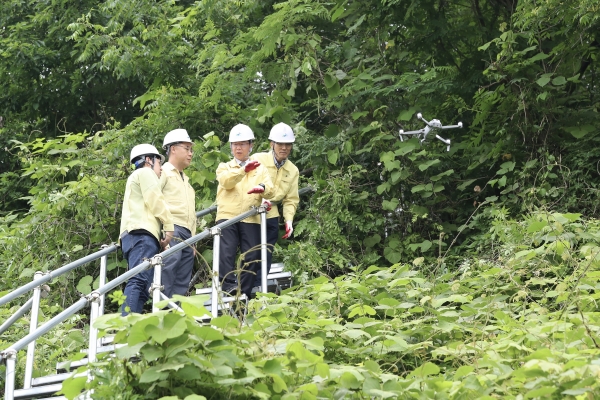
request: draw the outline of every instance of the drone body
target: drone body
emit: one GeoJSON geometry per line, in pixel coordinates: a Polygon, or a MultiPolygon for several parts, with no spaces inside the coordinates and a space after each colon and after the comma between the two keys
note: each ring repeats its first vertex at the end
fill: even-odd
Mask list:
{"type": "Polygon", "coordinates": [[[429,133],[433,131],[435,137],[443,142],[447,145],[447,151],[451,150],[450,149],[451,140],[443,138],[436,133],[434,133],[438,130],[442,130],[458,128],[462,128],[463,126],[462,122],[460,122],[456,125],[451,125],[443,126],[441,122],[437,119],[433,119],[428,122],[423,118],[421,113],[417,113],[417,118],[422,121],[426,124],[425,128],[415,131],[411,131],[405,132],[404,130],[400,130],[399,133],[400,140],[403,141],[409,137],[406,136],[412,135],[416,136],[420,140],[420,144],[426,141],[429,133]]]}

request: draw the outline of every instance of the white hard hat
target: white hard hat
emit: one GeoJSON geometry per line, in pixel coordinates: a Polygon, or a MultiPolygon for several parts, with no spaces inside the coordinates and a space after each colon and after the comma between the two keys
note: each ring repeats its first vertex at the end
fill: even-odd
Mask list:
{"type": "Polygon", "coordinates": [[[238,124],[231,129],[229,137],[229,143],[236,142],[254,140],[255,138],[254,134],[252,130],[249,126],[242,124],[238,124]]]}
{"type": "Polygon", "coordinates": [[[130,162],[133,162],[133,160],[140,156],[150,155],[154,155],[161,158],[161,163],[165,161],[165,157],[159,153],[157,149],[153,145],[147,144],[140,144],[133,147],[130,154],[130,162]]]}
{"type": "Polygon", "coordinates": [[[294,133],[291,127],[284,123],[279,123],[272,127],[269,136],[269,140],[280,143],[294,143],[295,137],[294,133]]]}
{"type": "Polygon", "coordinates": [[[185,129],[176,129],[167,133],[164,139],[163,144],[163,149],[166,150],[168,145],[181,142],[193,143],[188,133],[185,129]]]}

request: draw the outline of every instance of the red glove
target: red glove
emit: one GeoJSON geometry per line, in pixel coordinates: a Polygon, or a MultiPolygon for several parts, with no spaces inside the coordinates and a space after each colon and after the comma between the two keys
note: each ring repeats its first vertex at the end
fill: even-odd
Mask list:
{"type": "Polygon", "coordinates": [[[244,169],[246,173],[247,173],[257,168],[261,164],[257,161],[250,161],[245,165],[244,169]]]}
{"type": "Polygon", "coordinates": [[[265,199],[262,200],[262,205],[266,205],[266,211],[270,211],[272,206],[270,201],[265,199]]]}
{"type": "Polygon", "coordinates": [[[266,190],[265,189],[264,185],[260,184],[259,184],[248,191],[247,194],[255,194],[262,193],[266,190]]]}
{"type": "Polygon", "coordinates": [[[286,234],[282,236],[282,239],[286,239],[290,238],[294,230],[292,225],[292,221],[286,221],[285,225],[286,233],[286,234]]]}

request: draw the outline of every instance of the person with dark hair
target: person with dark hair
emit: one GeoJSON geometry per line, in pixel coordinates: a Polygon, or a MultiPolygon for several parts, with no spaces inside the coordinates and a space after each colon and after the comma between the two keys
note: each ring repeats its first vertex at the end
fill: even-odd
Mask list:
{"type": "MultiPolygon", "coordinates": [[[[217,167],[216,176],[219,184],[217,190],[217,213],[216,220],[217,224],[237,216],[249,210],[253,206],[257,207],[261,205],[263,196],[271,197],[273,186],[267,170],[257,161],[250,159],[250,155],[255,137],[251,128],[243,124],[238,124],[232,128],[229,137],[229,141],[233,159],[226,163],[222,163],[217,167]]],[[[222,283],[223,291],[233,294],[239,287],[243,293],[250,297],[256,273],[260,268],[260,227],[258,216],[254,216],[223,229],[221,233],[221,248],[219,262],[219,278],[222,283]],[[242,271],[239,282],[234,273],[238,246],[244,256],[242,264],[242,271]]]]}
{"type": "MultiPolygon", "coordinates": [[[[123,255],[131,269],[157,254],[167,246],[173,235],[173,218],[167,206],[160,187],[161,164],[165,160],[155,147],[149,144],[142,144],[135,146],[131,151],[129,160],[136,167],[127,180],[122,209],[120,232],[120,243],[123,255]],[[161,227],[165,237],[161,241],[161,227]]],[[[141,313],[144,305],[149,297],[149,290],[153,277],[154,272],[152,267],[128,279],[124,292],[126,299],[122,309],[122,314],[126,315],[130,312],[141,313]]]]}
{"type": "MultiPolygon", "coordinates": [[[[193,152],[193,143],[186,129],[176,129],[167,133],[163,142],[163,148],[166,152],[169,161],[163,164],[160,180],[161,189],[168,207],[173,217],[174,223],[174,236],[169,245],[173,246],[188,239],[196,233],[195,191],[189,182],[189,178],[184,171],[191,163],[193,152]]],[[[174,295],[186,295],[191,278],[194,262],[195,248],[189,246],[180,251],[165,258],[161,276],[161,283],[163,287],[163,293],[170,298],[174,295]]]]}

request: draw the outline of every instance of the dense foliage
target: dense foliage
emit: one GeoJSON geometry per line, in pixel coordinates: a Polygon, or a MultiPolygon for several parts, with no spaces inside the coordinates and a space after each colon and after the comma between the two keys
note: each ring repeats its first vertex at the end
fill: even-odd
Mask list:
{"type": "MultiPolygon", "coordinates": [[[[216,164],[228,158],[227,133],[239,121],[251,125],[258,138],[254,151],[265,149],[269,128],[280,120],[291,124],[298,137],[291,157],[301,170],[301,186],[311,184],[317,191],[303,200],[295,222],[294,240],[280,243],[276,252],[300,283],[314,282],[270,305],[257,319],[271,325],[276,308],[368,333],[346,338],[291,317],[289,326],[273,324],[264,338],[312,329],[323,334],[298,339],[312,341],[307,356],[314,367],[326,363],[332,374],[291,373],[291,338],[271,354],[255,353],[261,341],[231,352],[265,376],[271,367],[285,376],[287,386],[306,393],[358,388],[339,382],[345,370],[360,382],[389,382],[395,389],[406,384],[449,391],[476,371],[478,385],[505,385],[507,395],[514,394],[511,378],[537,389],[542,380],[568,382],[557,375],[506,375],[531,348],[546,347],[559,353],[558,341],[509,322],[509,318],[569,324],[568,329],[594,337],[594,281],[579,300],[559,300],[543,314],[533,305],[558,299],[595,270],[595,257],[584,251],[586,239],[595,243],[599,198],[598,71],[600,19],[598,1],[468,0],[453,2],[424,0],[340,1],[135,0],[131,1],[7,0],[0,4],[0,215],[0,293],[29,281],[36,270],[49,271],[116,241],[130,148],[143,141],[160,146],[166,131],[185,127],[196,141],[193,163],[188,172],[197,193],[198,210],[214,202],[216,164]],[[395,350],[369,357],[380,365],[359,365],[367,356],[345,354],[346,340],[354,339],[355,349],[375,349],[377,329],[399,331],[408,346],[430,340],[397,363],[395,350]],[[449,153],[441,141],[400,141],[397,131],[423,128],[415,113],[450,124],[462,121],[466,128],[441,133],[453,141],[449,153]],[[380,291],[401,304],[420,301],[427,296],[464,296],[451,311],[429,300],[409,308],[390,303],[390,312],[384,311],[380,291]],[[339,296],[336,310],[318,300],[330,285],[368,287],[339,296]],[[485,349],[520,337],[499,353],[501,367],[493,367],[485,349]],[[546,234],[530,237],[555,224],[570,226],[575,237],[546,234]],[[447,316],[441,338],[431,320],[446,312],[457,313],[447,316]],[[488,286],[509,297],[482,302],[488,286]],[[529,274],[558,274],[555,281],[533,281],[529,274]],[[407,283],[393,288],[387,284],[405,273],[407,283]],[[460,365],[474,365],[476,370],[451,375],[460,365]],[[359,318],[361,313],[377,322],[369,330],[359,318]],[[405,266],[422,259],[416,275],[405,266]],[[518,268],[504,263],[516,251],[518,268]],[[575,250],[582,251],[580,262],[570,258],[575,250]],[[355,315],[349,306],[365,304],[355,315]],[[496,317],[493,306],[509,317],[496,317]]],[[[56,280],[43,309],[45,319],[94,288],[98,265],[91,265],[56,280]]],[[[48,355],[36,368],[44,372],[55,358],[82,346],[83,318],[79,316],[60,329],[69,334],[61,350],[50,340],[42,345],[48,355]]],[[[565,352],[542,357],[565,370],[546,368],[544,372],[585,378],[590,369],[567,363],[565,352]]],[[[264,376],[234,384],[236,394],[279,393],[264,376]]],[[[183,335],[195,335],[189,318],[166,314],[141,324],[183,323],[183,335]]],[[[244,341],[218,325],[225,348],[244,341]]],[[[200,245],[199,271],[212,256],[208,243],[200,245]]],[[[111,278],[123,271],[124,262],[113,256],[109,264],[111,278]]],[[[15,340],[16,327],[0,337],[0,348],[15,340]]],[[[232,358],[232,376],[223,368],[225,379],[242,379],[232,358]]],[[[143,337],[156,351],[166,342],[143,337]]],[[[0,311],[3,320],[25,301],[0,311]]],[[[212,346],[199,337],[195,349],[212,346]]],[[[588,340],[572,346],[583,353],[588,340]]]]}
{"type": "Polygon", "coordinates": [[[485,242],[495,248],[495,258],[466,258],[449,270],[426,264],[423,258],[416,258],[412,265],[398,264],[384,268],[373,266],[333,279],[323,275],[278,297],[269,294],[252,303],[250,326],[240,326],[238,319],[226,315],[212,320],[210,326],[201,326],[194,318],[208,314],[201,297],[181,297],[183,313],[168,312],[123,318],[115,314],[104,316],[96,325],[126,346],[116,351],[116,357],[106,357],[89,369],[95,379],[86,384],[87,376],[71,379],[62,387],[70,398],[85,388],[92,390],[94,398],[136,398],[172,400],[260,398],[264,399],[371,398],[568,398],[591,399],[600,395],[598,358],[600,322],[596,304],[600,285],[600,226],[598,221],[583,221],[578,214],[538,213],[516,223],[498,212],[485,242]],[[140,360],[134,363],[124,361],[138,353],[140,360]]]}

